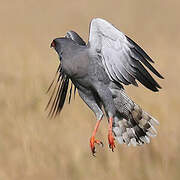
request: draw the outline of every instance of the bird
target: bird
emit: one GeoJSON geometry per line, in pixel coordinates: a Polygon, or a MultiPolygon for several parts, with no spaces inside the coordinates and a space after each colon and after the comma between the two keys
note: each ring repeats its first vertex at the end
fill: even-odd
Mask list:
{"type": "Polygon", "coordinates": [[[48,89],[48,93],[54,85],[48,104],[45,108],[50,110],[48,115],[52,118],[60,114],[68,95],[68,88],[69,90],[69,103],[70,103],[74,89],[74,98],[77,90],[81,98],[94,113],[96,117],[96,121],[94,129],[90,138],[90,146],[92,154],[95,156],[96,151],[95,144],[103,146],[103,142],[97,139],[96,136],[100,123],[104,115],[107,117],[108,123],[108,139],[109,147],[113,152],[115,148],[115,141],[121,144],[125,144],[129,146],[136,146],[150,143],[150,138],[157,136],[157,131],[154,126],[159,124],[158,120],[157,120],[144,110],[127,95],[124,88],[125,85],[133,85],[137,87],[139,82],[148,89],[154,92],[158,92],[161,88],[161,87],[148,71],[150,71],[159,78],[164,79],[164,77],[150,64],[155,63],[150,56],[134,41],[109,22],[101,18],[93,18],[90,23],[89,32],[89,39],[87,44],[75,31],[68,31],[66,35],[62,37],[54,39],[51,43],[50,47],[54,48],[58,55],[60,62],[55,76],[48,89]]]}

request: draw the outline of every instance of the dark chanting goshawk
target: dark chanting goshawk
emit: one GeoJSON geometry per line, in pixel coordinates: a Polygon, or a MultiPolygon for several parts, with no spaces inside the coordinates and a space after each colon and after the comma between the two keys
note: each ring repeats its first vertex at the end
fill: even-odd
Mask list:
{"type": "Polygon", "coordinates": [[[70,90],[69,95],[69,102],[70,104],[73,86],[75,95],[76,88],[82,100],[83,100],[95,114],[97,121],[94,130],[90,139],[90,145],[93,156],[95,153],[95,144],[102,144],[102,142],[96,139],[95,136],[103,116],[104,111],[108,119],[108,138],[109,146],[113,152],[115,145],[115,139],[121,144],[133,145],[133,146],[145,144],[150,142],[150,137],[154,137],[157,133],[154,125],[158,124],[158,121],[146,112],[138,105],[129,98],[125,92],[123,85],[127,85],[132,84],[138,87],[137,80],[147,88],[155,92],[162,88],[154,79],[146,69],[146,68],[160,78],[164,78],[160,74],[151,64],[153,61],[142,48],[131,39],[105,20],[98,18],[94,18],[90,24],[90,29],[89,40],[87,45],[77,33],[73,31],[69,31],[65,37],[56,38],[52,41],[51,45],[56,51],[59,56],[60,64],[57,70],[55,78],[49,87],[48,91],[54,86],[51,96],[46,108],[49,108],[49,116],[53,117],[59,114],[63,107],[68,91],[68,86],[70,90]]]}

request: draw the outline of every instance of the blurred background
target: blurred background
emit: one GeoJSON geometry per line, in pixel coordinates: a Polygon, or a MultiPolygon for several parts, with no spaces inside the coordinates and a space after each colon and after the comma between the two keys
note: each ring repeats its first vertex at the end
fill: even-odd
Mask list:
{"type": "Polygon", "coordinates": [[[0,115],[0,180],[7,180],[55,180],[59,179],[72,180],[90,180],[94,179],[103,180],[109,179],[138,180],[150,180],[154,179],[163,180],[180,180],[180,133],[179,129],[180,85],[179,79],[180,63],[179,59],[180,35],[180,14],[179,10],[180,4],[178,0],[167,1],[155,0],[148,1],[140,0],[121,0],[117,1],[93,0],[89,1],[85,0],[70,1],[60,0],[49,1],[45,0],[34,1],[17,0],[11,1],[1,1],[0,12],[0,115]],[[138,104],[160,121],[157,138],[152,139],[151,143],[142,147],[128,147],[124,145],[117,145],[113,154],[108,147],[107,138],[107,120],[104,118],[97,135],[105,144],[104,148],[97,148],[98,153],[96,159],[90,154],[89,139],[96,121],[93,114],[77,95],[70,105],[66,103],[61,115],[55,119],[49,120],[44,109],[50,96],[45,93],[54,76],[58,63],[58,57],[54,50],[49,48],[51,41],[56,37],[64,36],[68,30],[76,30],[87,42],[89,34],[89,23],[93,17],[100,17],[109,21],[143,47],[155,62],[155,66],[166,79],[160,80],[156,78],[163,88],[160,92],[154,93],[141,86],[137,88],[132,86],[126,87],[128,94],[138,104]]]}

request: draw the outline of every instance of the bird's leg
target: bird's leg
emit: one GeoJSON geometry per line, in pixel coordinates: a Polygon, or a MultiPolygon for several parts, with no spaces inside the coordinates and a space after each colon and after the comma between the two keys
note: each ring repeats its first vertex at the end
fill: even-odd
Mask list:
{"type": "Polygon", "coordinates": [[[109,117],[108,128],[108,135],[109,147],[113,152],[115,147],[113,132],[112,134],[112,129],[113,117],[109,117]]]}
{"type": "Polygon", "coordinates": [[[109,88],[107,88],[107,86],[102,83],[96,83],[95,85],[95,89],[96,89],[98,94],[101,99],[101,100],[103,103],[105,110],[105,111],[107,114],[109,118],[108,125],[108,136],[109,146],[111,149],[113,151],[115,147],[114,138],[112,131],[113,119],[114,115],[116,114],[116,110],[112,95],[112,94],[109,88]]]}
{"type": "Polygon", "coordinates": [[[114,139],[112,131],[113,119],[113,118],[116,113],[116,108],[114,103],[112,94],[109,88],[107,88],[106,84],[104,84],[100,82],[98,84],[97,81],[95,85],[94,83],[95,89],[96,89],[98,94],[100,98],[103,103],[105,111],[109,118],[108,125],[108,136],[109,146],[111,149],[113,151],[115,147],[114,139]]]}
{"type": "Polygon", "coordinates": [[[95,150],[95,144],[102,145],[103,147],[103,143],[100,141],[96,139],[95,140],[95,136],[101,121],[101,119],[99,120],[97,120],[96,124],[91,137],[90,140],[90,146],[93,156],[94,156],[96,151],[95,150]]]}
{"type": "Polygon", "coordinates": [[[103,143],[100,141],[95,139],[95,136],[101,121],[103,116],[103,111],[101,109],[100,105],[97,104],[97,100],[93,94],[92,95],[91,91],[87,91],[86,89],[85,93],[86,92],[85,94],[82,90],[78,90],[80,96],[89,107],[94,113],[96,115],[97,121],[91,137],[90,140],[90,147],[93,155],[95,155],[95,144],[98,144],[103,146],[103,143]]]}

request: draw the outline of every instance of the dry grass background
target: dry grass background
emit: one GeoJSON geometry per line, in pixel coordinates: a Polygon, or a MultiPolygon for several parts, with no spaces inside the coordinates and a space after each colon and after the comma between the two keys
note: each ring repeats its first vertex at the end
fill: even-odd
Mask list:
{"type": "Polygon", "coordinates": [[[1,1],[0,8],[0,100],[0,180],[42,180],[56,179],[90,180],[94,179],[103,180],[107,179],[142,180],[150,180],[154,179],[163,180],[180,179],[180,145],[179,141],[180,135],[179,126],[180,86],[179,79],[180,63],[179,59],[180,35],[179,8],[180,4],[179,0],[167,1],[154,0],[148,1],[140,0],[108,1],[84,0],[70,1],[60,0],[50,1],[44,0],[34,1],[16,0],[12,1],[1,1]],[[95,117],[86,106],[78,97],[70,105],[66,104],[60,117],[53,120],[47,118],[44,109],[49,97],[45,92],[54,75],[58,62],[57,54],[49,47],[51,40],[56,37],[62,36],[70,29],[77,31],[84,39],[88,40],[88,30],[89,22],[94,17],[101,17],[107,19],[140,44],[151,56],[156,62],[155,67],[165,76],[165,80],[158,80],[163,88],[159,93],[152,93],[141,86],[137,88],[131,86],[126,88],[132,98],[160,121],[157,138],[153,139],[151,144],[136,148],[117,145],[114,154],[107,148],[107,122],[105,118],[97,136],[106,143],[103,149],[98,148],[97,158],[92,157],[89,148],[89,139],[95,123],[95,117]]]}

